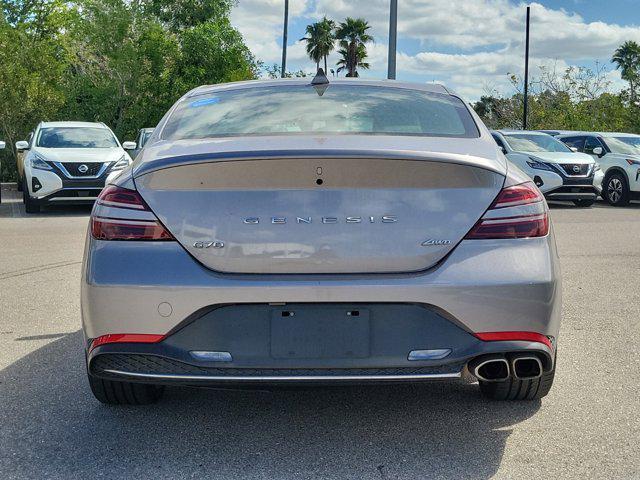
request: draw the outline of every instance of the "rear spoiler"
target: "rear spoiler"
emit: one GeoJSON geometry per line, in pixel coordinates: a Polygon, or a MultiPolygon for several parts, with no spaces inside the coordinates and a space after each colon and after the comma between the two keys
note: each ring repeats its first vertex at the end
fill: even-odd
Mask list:
{"type": "Polygon", "coordinates": [[[408,150],[393,150],[307,149],[299,150],[287,149],[285,150],[263,150],[241,151],[217,152],[188,155],[170,156],[133,164],[133,177],[136,178],[155,171],[180,166],[213,162],[253,160],[262,159],[305,158],[369,158],[399,160],[418,160],[451,163],[472,166],[485,169],[506,176],[506,165],[497,166],[495,161],[482,157],[462,154],[408,150]]]}

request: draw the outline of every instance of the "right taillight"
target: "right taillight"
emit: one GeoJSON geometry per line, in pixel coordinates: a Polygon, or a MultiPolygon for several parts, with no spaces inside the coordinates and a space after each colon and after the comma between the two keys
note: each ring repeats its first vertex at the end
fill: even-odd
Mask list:
{"type": "Polygon", "coordinates": [[[532,182],[527,182],[520,184],[503,188],[488,210],[467,235],[465,239],[511,239],[547,236],[549,229],[549,222],[546,204],[542,195],[532,182]]]}
{"type": "Polygon", "coordinates": [[[94,238],[100,240],[128,240],[159,241],[174,240],[174,238],[159,221],[137,191],[116,186],[110,185],[103,189],[98,198],[91,216],[91,233],[94,238]]]}

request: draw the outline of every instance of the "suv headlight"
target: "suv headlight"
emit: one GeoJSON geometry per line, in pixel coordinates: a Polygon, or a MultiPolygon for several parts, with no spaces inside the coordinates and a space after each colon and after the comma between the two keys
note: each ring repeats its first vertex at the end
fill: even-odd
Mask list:
{"type": "Polygon", "coordinates": [[[111,170],[120,170],[125,168],[129,166],[130,162],[129,157],[128,159],[126,155],[123,155],[114,165],[111,170]]]}
{"type": "Polygon", "coordinates": [[[533,169],[549,171],[553,171],[551,167],[545,163],[539,161],[533,157],[529,157],[529,159],[526,163],[533,169]]]}
{"type": "Polygon", "coordinates": [[[43,158],[36,154],[33,154],[35,155],[31,157],[30,162],[31,167],[35,169],[46,170],[52,170],[52,167],[43,158]]]}

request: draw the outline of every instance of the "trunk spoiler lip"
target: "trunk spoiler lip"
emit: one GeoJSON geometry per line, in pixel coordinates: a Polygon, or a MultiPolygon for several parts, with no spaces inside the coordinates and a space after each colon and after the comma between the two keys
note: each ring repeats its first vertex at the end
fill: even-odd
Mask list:
{"type": "Polygon", "coordinates": [[[303,158],[343,158],[347,159],[360,158],[370,158],[396,160],[446,162],[480,168],[505,176],[508,170],[506,162],[500,162],[498,157],[494,159],[480,156],[456,153],[436,152],[408,150],[344,149],[284,149],[282,150],[259,150],[215,152],[186,155],[169,156],[140,163],[133,164],[132,175],[135,178],[160,170],[181,166],[221,161],[237,161],[262,159],[303,158]]]}

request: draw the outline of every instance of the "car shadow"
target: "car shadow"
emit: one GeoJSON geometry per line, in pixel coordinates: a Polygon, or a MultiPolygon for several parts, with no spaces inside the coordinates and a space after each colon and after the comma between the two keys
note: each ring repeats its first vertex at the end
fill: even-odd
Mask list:
{"type": "Polygon", "coordinates": [[[541,405],[540,401],[517,403],[483,401],[475,385],[462,382],[439,382],[417,385],[358,386],[257,391],[169,388],[159,404],[145,407],[109,407],[96,402],[88,389],[81,350],[82,332],[70,333],[27,355],[0,371],[0,464],[18,478],[41,478],[45,477],[170,478],[202,477],[213,478],[405,478],[480,479],[491,478],[499,467],[511,426],[534,415],[541,405]]]}

